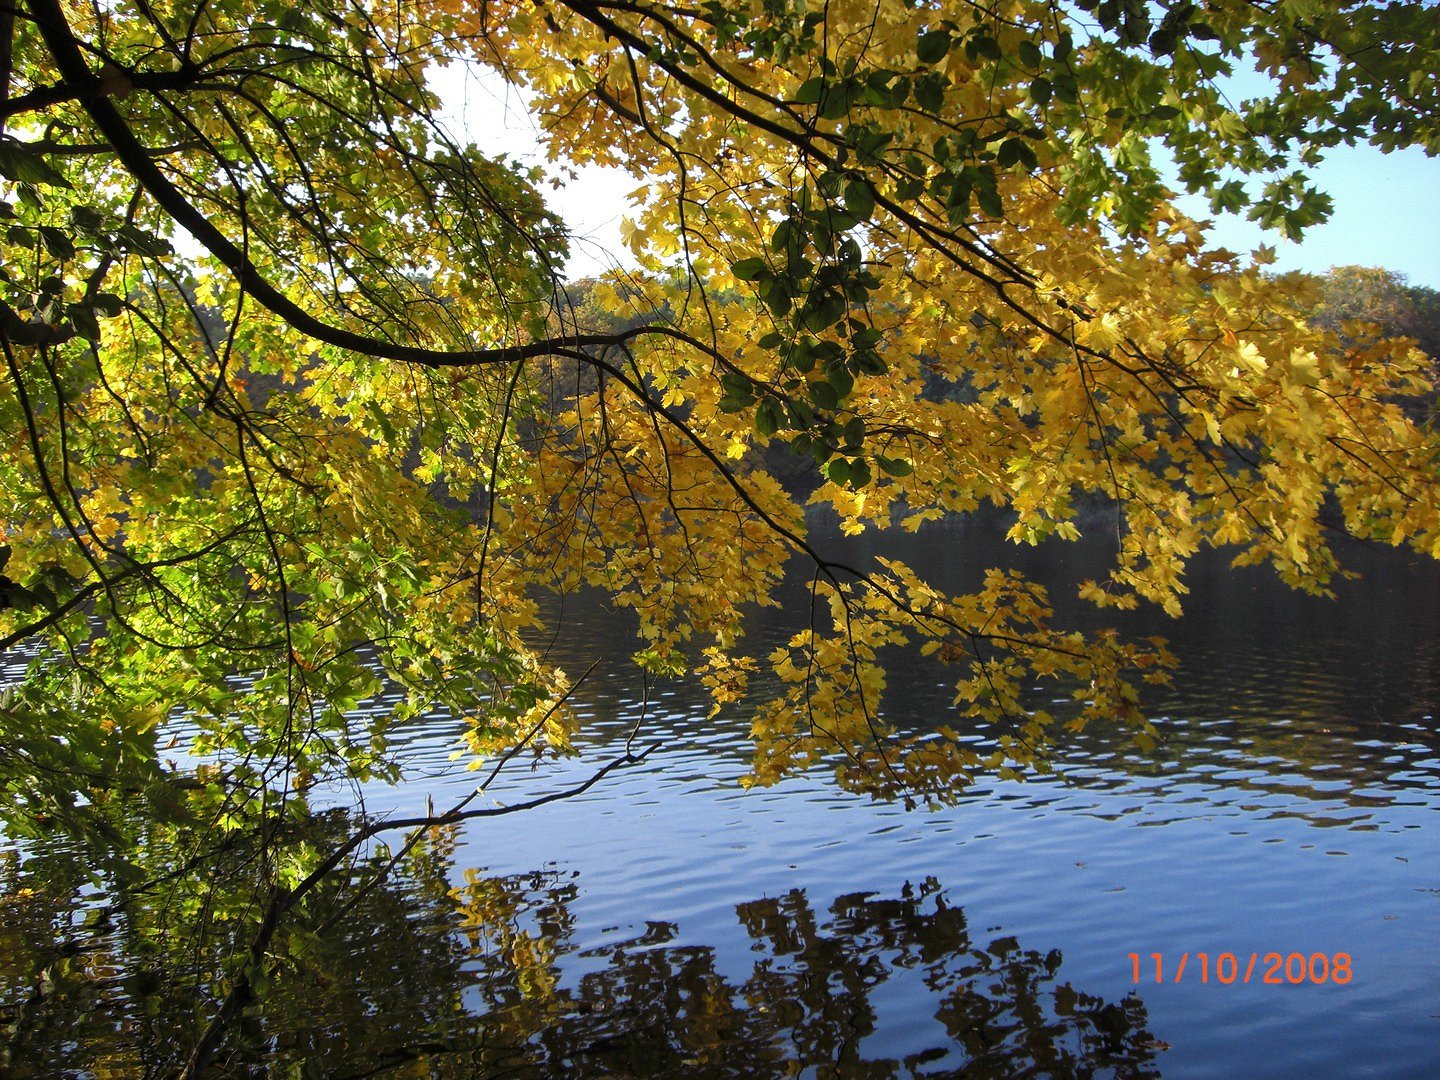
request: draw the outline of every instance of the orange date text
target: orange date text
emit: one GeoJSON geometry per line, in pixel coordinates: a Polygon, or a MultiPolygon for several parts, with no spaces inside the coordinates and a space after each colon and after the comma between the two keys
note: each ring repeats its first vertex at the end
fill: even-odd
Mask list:
{"type": "Polygon", "coordinates": [[[1258,983],[1273,985],[1332,984],[1347,985],[1353,979],[1353,960],[1349,953],[1253,952],[1248,954],[1196,952],[1185,952],[1178,955],[1155,952],[1144,954],[1128,953],[1133,983],[1179,983],[1186,980],[1209,984],[1213,981],[1224,985],[1258,983]]]}

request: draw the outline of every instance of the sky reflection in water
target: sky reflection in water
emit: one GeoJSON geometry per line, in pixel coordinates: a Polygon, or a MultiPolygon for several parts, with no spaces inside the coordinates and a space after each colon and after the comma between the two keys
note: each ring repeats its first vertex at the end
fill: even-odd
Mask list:
{"type": "MultiPolygon", "coordinates": [[[[442,1075],[784,1075],[798,1066],[845,1075],[1433,1076],[1440,1072],[1440,743],[1440,573],[1399,552],[1359,550],[1350,559],[1365,580],[1341,584],[1336,604],[1293,595],[1259,571],[1232,572],[1213,555],[1197,561],[1185,620],[1133,617],[1124,630],[1167,635],[1184,664],[1175,685],[1150,702],[1165,741],[1147,756],[1098,727],[1076,736],[1058,775],[1021,783],[984,781],[957,807],[929,814],[865,802],[814,774],[746,794],[734,782],[745,769],[745,721],[739,713],[707,721],[702,697],[681,684],[653,687],[643,729],[662,749],[580,798],[521,815],[471,823],[436,848],[433,865],[376,891],[326,946],[328,982],[279,986],[247,1032],[243,1056],[325,1061],[329,1076],[423,1061],[442,1075]],[[1355,978],[1344,986],[1201,983],[1196,965],[1172,981],[1181,953],[1236,954],[1350,954],[1355,978]],[[1164,955],[1168,982],[1155,986],[1152,952],[1164,955]],[[1144,958],[1137,987],[1130,952],[1144,958]]],[[[44,1062],[96,1069],[107,1050],[142,1071],[163,1069],[175,1052],[141,1007],[148,1000],[118,929],[85,946],[95,975],[38,1004],[32,986],[42,955],[23,950],[84,901],[54,854],[0,864],[6,907],[0,996],[16,1075],[48,1075],[44,1062]]],[[[576,700],[589,723],[582,761],[503,777],[493,797],[511,802],[587,774],[637,720],[643,691],[625,670],[627,622],[572,597],[559,647],[567,671],[601,663],[576,700]]],[[[986,528],[946,526],[854,544],[857,561],[880,544],[953,592],[969,588],[988,565],[1017,560],[986,528]]],[[[445,806],[475,781],[451,763],[455,725],[437,718],[404,736],[415,776],[406,788],[365,792],[370,813],[445,806]]],[[[949,699],[944,669],[911,661],[892,669],[887,711],[902,724],[938,723],[949,699]]],[[[1098,573],[1103,550],[1051,544],[1020,558],[1069,607],[1067,583],[1098,573]]],[[[786,633],[806,595],[799,582],[785,612],[763,614],[751,643],[760,654],[786,633]]]]}

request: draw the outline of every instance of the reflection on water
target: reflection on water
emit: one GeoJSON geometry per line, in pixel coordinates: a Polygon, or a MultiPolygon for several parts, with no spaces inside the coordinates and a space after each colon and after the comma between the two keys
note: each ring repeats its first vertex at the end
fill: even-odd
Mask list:
{"type": "MultiPolygon", "coordinates": [[[[1147,1077],[1159,1045],[1147,1029],[1145,1007],[1137,996],[1107,1001],[1067,982],[1061,952],[974,929],[933,878],[888,898],[848,893],[817,910],[804,889],[738,903],[731,915],[750,943],[748,965],[732,976],[711,947],[685,943],[676,924],[652,921],[595,947],[571,909],[585,881],[558,869],[505,877],[469,872],[453,891],[447,875],[452,837],[439,833],[382,887],[370,890],[332,932],[294,950],[237,1023],[217,1068],[223,1073],[310,1066],[304,1075],[555,1076],[788,1076],[810,1067],[822,1075],[1090,1075],[1098,1070],[1147,1077]],[[903,998],[907,1024],[922,1031],[921,1044],[901,1060],[874,1039],[881,1013],[903,998]]],[[[6,1076],[166,1075],[179,1068],[198,1032],[193,955],[132,937],[129,920],[79,887],[75,866],[56,854],[0,863],[5,919],[0,934],[0,996],[6,1076]]],[[[334,813],[320,830],[338,841],[353,823],[334,813]]]]}
{"type": "MultiPolygon", "coordinates": [[[[1067,740],[1056,774],[1021,783],[982,781],[958,807],[918,814],[844,795],[816,774],[747,794],[734,783],[747,767],[746,718],[737,710],[709,721],[704,696],[685,684],[642,687],[623,662],[633,645],[624,616],[572,596],[555,650],[567,671],[599,665],[575,700],[587,723],[583,760],[503,776],[494,801],[511,803],[587,775],[636,725],[662,748],[574,801],[462,827],[417,848],[385,887],[366,891],[356,911],[315,940],[295,937],[275,979],[224,1047],[230,1064],[325,1062],[320,1075],[596,1075],[1070,1076],[1075,1075],[1434,1077],[1440,1065],[1440,571],[1400,553],[1357,548],[1348,559],[1364,578],[1339,584],[1335,603],[1291,594],[1260,571],[1232,572],[1217,554],[1196,560],[1185,619],[1125,616],[1123,631],[1167,636],[1183,667],[1147,704],[1164,738],[1149,754],[1099,724],[1067,740]],[[1350,952],[1356,976],[1349,986],[1133,985],[1129,955],[1161,951],[1172,965],[1182,952],[1350,952]]],[[[64,1067],[114,1075],[165,1075],[193,1040],[213,988],[196,983],[200,956],[154,935],[185,898],[177,892],[129,899],[96,892],[62,848],[0,855],[0,1007],[7,1048],[0,1073],[49,1077],[64,1067]]],[[[991,531],[968,524],[875,538],[819,537],[860,563],[881,549],[953,593],[971,588],[988,565],[1014,564],[1051,586],[1056,606],[1079,623],[1108,621],[1072,601],[1075,581],[1101,573],[1106,552],[1098,545],[1000,546],[991,531]]],[[[435,717],[398,735],[413,768],[408,786],[365,791],[368,813],[405,813],[460,798],[475,778],[450,762],[456,725],[435,717]]],[[[951,697],[943,667],[900,658],[884,708],[897,726],[922,727],[942,720],[951,697]]],[[[762,656],[805,612],[800,581],[784,610],[759,613],[750,644],[762,656]]],[[[351,791],[314,791],[317,830],[336,839],[350,826],[351,791]]],[[[316,925],[347,888],[340,881],[310,918],[316,925]]]]}

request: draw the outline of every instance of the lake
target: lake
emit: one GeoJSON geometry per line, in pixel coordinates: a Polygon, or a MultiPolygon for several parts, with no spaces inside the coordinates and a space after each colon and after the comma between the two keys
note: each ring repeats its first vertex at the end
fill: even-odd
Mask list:
{"type": "MultiPolygon", "coordinates": [[[[572,675],[599,661],[574,700],[586,723],[581,759],[537,768],[517,761],[490,790],[493,806],[574,784],[616,753],[644,709],[641,740],[660,748],[575,798],[438,832],[318,941],[315,971],[273,990],[240,1024],[221,1071],[327,1076],[894,1076],[1435,1077],[1440,1064],[1440,567],[1405,552],[1354,546],[1341,559],[1363,578],[1339,583],[1335,602],[1293,594],[1263,570],[1231,570],[1222,552],[1196,559],[1183,620],[1138,612],[1119,623],[1127,632],[1166,635],[1182,664],[1172,687],[1153,689],[1147,707],[1163,737],[1149,754],[1099,725],[1070,738],[1054,776],[977,783],[954,808],[910,811],[841,792],[819,772],[745,792],[747,718],[737,709],[708,721],[704,693],[679,682],[643,686],[625,660],[634,647],[629,620],[586,596],[567,598],[554,654],[572,675]]],[[[106,902],[63,853],[0,851],[0,1019],[5,1026],[4,1068],[14,1075],[160,1075],[175,1065],[174,1027],[195,1001],[162,985],[120,920],[81,928],[106,902]],[[74,959],[59,990],[35,985],[36,950],[74,959]]],[[[949,523],[847,540],[825,522],[813,526],[819,545],[861,561],[882,550],[953,593],[975,586],[986,566],[1015,564],[1051,587],[1058,607],[1092,626],[1106,620],[1069,599],[1075,581],[1101,573],[1106,553],[1098,543],[1019,549],[998,542],[994,523],[949,523]]],[[[441,809],[465,795],[477,777],[450,760],[459,728],[436,716],[403,733],[408,782],[360,792],[371,816],[441,809]]],[[[909,657],[892,665],[887,714],[909,727],[942,722],[951,696],[943,668],[909,657]]],[[[807,593],[798,578],[783,610],[757,615],[750,646],[762,655],[803,619],[807,593]]],[[[354,821],[356,792],[316,791],[317,817],[339,837],[354,821]]]]}

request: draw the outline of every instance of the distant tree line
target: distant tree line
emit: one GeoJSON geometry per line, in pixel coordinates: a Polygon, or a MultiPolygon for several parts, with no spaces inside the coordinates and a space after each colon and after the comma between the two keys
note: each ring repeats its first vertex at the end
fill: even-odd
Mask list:
{"type": "Polygon", "coordinates": [[[1340,332],[1344,323],[1353,320],[1377,323],[1390,335],[1414,338],[1422,351],[1433,359],[1440,358],[1440,292],[1432,288],[1410,284],[1404,274],[1376,267],[1348,265],[1332,267],[1320,279],[1321,297],[1313,318],[1315,325],[1340,332]]]}

